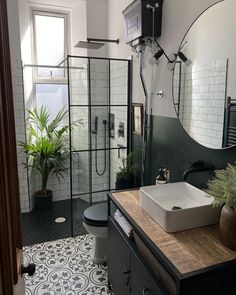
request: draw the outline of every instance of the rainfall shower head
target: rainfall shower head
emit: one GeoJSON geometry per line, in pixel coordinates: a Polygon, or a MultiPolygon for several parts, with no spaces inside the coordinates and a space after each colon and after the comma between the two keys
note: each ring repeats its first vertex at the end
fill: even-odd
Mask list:
{"type": "Polygon", "coordinates": [[[113,40],[108,39],[104,39],[88,38],[87,41],[80,41],[74,46],[78,48],[93,49],[99,49],[107,43],[119,43],[119,39],[113,40]]]}
{"type": "Polygon", "coordinates": [[[84,41],[80,41],[74,46],[77,48],[92,49],[100,49],[101,47],[105,45],[105,43],[92,42],[84,41]]]}

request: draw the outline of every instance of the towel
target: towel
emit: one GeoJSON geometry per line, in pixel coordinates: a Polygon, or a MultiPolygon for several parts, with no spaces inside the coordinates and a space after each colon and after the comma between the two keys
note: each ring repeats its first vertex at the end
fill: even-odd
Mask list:
{"type": "Polygon", "coordinates": [[[114,218],[116,221],[120,226],[128,237],[131,238],[133,233],[133,229],[129,222],[126,219],[121,213],[119,210],[116,210],[115,215],[114,213],[114,218]]]}

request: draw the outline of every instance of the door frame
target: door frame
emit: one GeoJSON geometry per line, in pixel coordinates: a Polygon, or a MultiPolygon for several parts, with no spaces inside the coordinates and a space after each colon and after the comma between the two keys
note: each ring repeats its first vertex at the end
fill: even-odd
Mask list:
{"type": "Polygon", "coordinates": [[[22,249],[20,218],[20,206],[19,189],[17,163],[16,138],[14,116],[13,98],[12,83],[11,68],[10,51],[6,0],[1,0],[0,3],[0,164],[0,248],[0,270],[2,286],[1,285],[3,294],[14,295],[14,288],[18,281],[19,261],[17,254],[18,253],[17,249],[22,249]]]}

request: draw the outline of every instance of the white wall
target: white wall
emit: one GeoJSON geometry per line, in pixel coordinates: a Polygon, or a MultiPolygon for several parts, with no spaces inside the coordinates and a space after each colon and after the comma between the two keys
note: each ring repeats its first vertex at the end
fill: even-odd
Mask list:
{"type": "Polygon", "coordinates": [[[12,67],[17,67],[20,65],[21,61],[20,43],[19,24],[18,8],[18,4],[17,0],[7,0],[8,16],[9,36],[10,41],[10,45],[11,63],[12,67]]]}
{"type": "Polygon", "coordinates": [[[132,54],[133,56],[133,101],[142,103],[144,95],[139,76],[139,61],[136,55],[132,51],[131,47],[125,43],[125,36],[124,31],[125,25],[123,16],[122,12],[133,0],[109,0],[108,7],[108,38],[113,39],[119,38],[120,41],[119,45],[115,44],[109,44],[109,52],[108,50],[109,57],[118,58],[129,58],[132,54]]]}
{"type": "Polygon", "coordinates": [[[85,49],[76,48],[74,47],[80,40],[84,42],[87,38],[87,8],[86,3],[87,2],[83,1],[76,6],[71,9],[71,54],[74,55],[79,55],[86,56],[87,54],[87,50],[85,49]]]}
{"type": "Polygon", "coordinates": [[[213,6],[200,17],[193,26],[186,38],[188,42],[188,46],[186,46],[186,52],[188,56],[192,61],[193,65],[210,63],[217,60],[224,60],[228,58],[229,62],[229,66],[227,91],[227,95],[235,98],[236,94],[236,86],[235,82],[236,70],[236,47],[235,32],[232,30],[235,26],[235,18],[236,4],[235,0],[227,0],[213,6]]]}
{"type": "Polygon", "coordinates": [[[122,12],[133,0],[118,0],[120,1],[113,0],[109,0],[108,5],[108,34],[109,38],[114,39],[119,38],[120,40],[120,45],[112,44],[109,47],[109,55],[112,57],[119,57],[124,58],[130,55],[132,51],[130,47],[125,44],[125,38],[124,31],[125,25],[123,17],[122,12]]]}
{"type": "MultiPolygon", "coordinates": [[[[17,142],[25,140],[25,133],[24,110],[23,80],[21,62],[20,37],[19,26],[18,5],[17,0],[7,0],[8,12],[8,21],[9,29],[10,49],[11,59],[12,77],[13,93],[14,105],[15,119],[16,133],[16,138],[17,142]]],[[[21,207],[23,212],[29,211],[28,187],[27,182],[27,172],[24,168],[23,162],[27,161],[24,154],[17,146],[18,158],[18,167],[19,179],[20,191],[21,207]]]]}
{"type": "MultiPolygon", "coordinates": [[[[87,37],[90,38],[95,38],[106,39],[107,37],[107,22],[108,4],[109,0],[99,0],[93,1],[95,0],[86,0],[87,10],[87,37]]],[[[88,56],[94,56],[107,57],[107,51],[108,45],[106,44],[98,50],[88,50],[88,56]]]]}
{"type": "MultiPolygon", "coordinates": [[[[164,0],[163,9],[162,35],[158,40],[168,55],[178,51],[179,46],[188,28],[201,12],[211,5],[217,2],[216,0],[180,0],[176,1],[170,0],[164,0]]],[[[167,61],[163,56],[159,61],[159,66],[155,65],[153,69],[146,63],[145,75],[146,81],[150,83],[152,79],[152,71],[154,71],[153,76],[154,84],[155,86],[153,90],[155,94],[161,89],[164,93],[164,98],[159,98],[155,95],[153,96],[152,103],[153,108],[152,110],[154,115],[170,117],[176,117],[175,109],[173,105],[172,90],[172,72],[167,69],[167,61]]],[[[113,45],[109,46],[109,56],[126,57],[132,53],[129,46],[124,44],[124,21],[121,12],[132,1],[124,0],[109,0],[109,20],[108,24],[109,30],[109,36],[118,35],[121,40],[121,44],[117,46],[113,45]]],[[[138,62],[135,58],[134,65],[133,97],[135,101],[141,101],[143,97],[143,94],[138,75],[138,62]]],[[[152,91],[149,84],[149,93],[153,92],[152,91]]]]}
{"type": "Polygon", "coordinates": [[[107,39],[107,18],[108,4],[108,0],[101,0],[97,1],[91,0],[87,0],[85,1],[80,1],[78,5],[71,8],[71,24],[72,28],[71,37],[71,53],[74,55],[98,57],[107,57],[108,45],[106,45],[97,50],[90,50],[78,48],[73,47],[80,41],[85,41],[89,38],[94,38],[107,39]]]}
{"type": "Polygon", "coordinates": [[[182,91],[180,103],[180,120],[184,128],[193,139],[205,146],[211,148],[222,148],[223,131],[224,123],[224,111],[226,87],[226,69],[227,59],[223,60],[217,60],[205,63],[195,63],[191,66],[185,69],[186,73],[183,78],[185,87],[181,89],[182,91]]]}
{"type": "Polygon", "coordinates": [[[32,62],[31,45],[31,26],[30,9],[27,0],[20,0],[22,1],[18,1],[19,11],[20,30],[21,48],[22,60],[26,63],[30,64],[32,62]]]}

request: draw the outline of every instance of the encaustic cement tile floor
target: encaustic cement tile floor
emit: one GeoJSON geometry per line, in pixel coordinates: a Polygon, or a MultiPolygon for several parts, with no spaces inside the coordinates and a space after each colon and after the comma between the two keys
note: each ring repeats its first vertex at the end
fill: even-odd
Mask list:
{"type": "Polygon", "coordinates": [[[95,264],[90,260],[89,252],[91,248],[92,236],[90,235],[84,235],[74,238],[70,238],[38,244],[31,246],[24,247],[24,264],[26,265],[32,263],[36,264],[36,272],[32,278],[25,274],[26,295],[106,295],[110,294],[107,287],[107,267],[95,264]]]}

